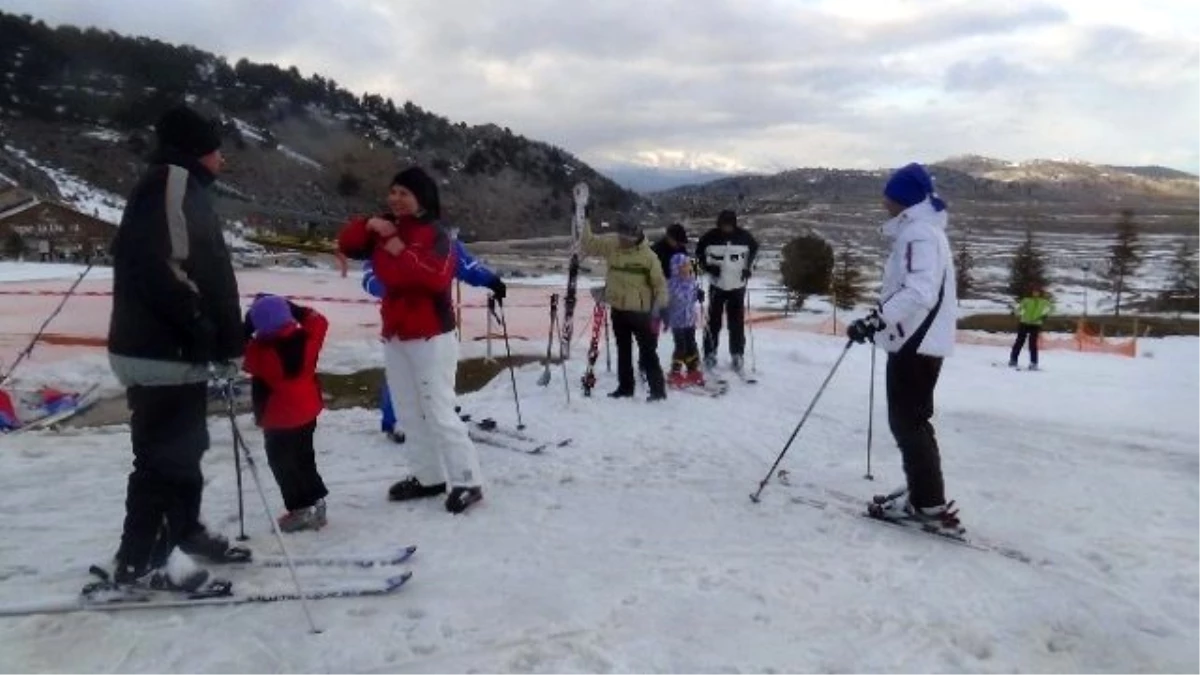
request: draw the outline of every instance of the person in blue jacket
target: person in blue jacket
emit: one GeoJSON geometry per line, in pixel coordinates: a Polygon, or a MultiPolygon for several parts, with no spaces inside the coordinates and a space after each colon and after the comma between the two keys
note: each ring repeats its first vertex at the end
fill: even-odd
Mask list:
{"type": "MultiPolygon", "coordinates": [[[[456,260],[456,278],[472,287],[487,288],[491,290],[497,302],[502,304],[506,294],[506,286],[499,276],[473,258],[458,239],[454,238],[454,249],[456,260]]],[[[381,387],[380,399],[381,419],[381,430],[397,443],[403,443],[405,439],[404,431],[395,428],[398,421],[386,382],[381,387]]],[[[381,298],[384,292],[383,284],[376,278],[370,260],[363,263],[362,289],[374,297],[381,298]]]]}

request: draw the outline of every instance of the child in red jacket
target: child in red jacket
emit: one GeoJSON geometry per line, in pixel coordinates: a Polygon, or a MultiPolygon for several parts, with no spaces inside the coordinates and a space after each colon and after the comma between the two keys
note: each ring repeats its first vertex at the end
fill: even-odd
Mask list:
{"type": "Polygon", "coordinates": [[[317,362],[328,328],[328,320],[313,309],[299,306],[279,296],[261,293],[246,314],[245,329],[248,340],[242,368],[251,375],[252,398],[256,423],[262,428],[268,461],[281,492],[288,512],[278,520],[281,531],[318,530],[326,524],[325,498],[328,492],[316,467],[313,440],[317,418],[324,406],[316,371],[317,362]]]}

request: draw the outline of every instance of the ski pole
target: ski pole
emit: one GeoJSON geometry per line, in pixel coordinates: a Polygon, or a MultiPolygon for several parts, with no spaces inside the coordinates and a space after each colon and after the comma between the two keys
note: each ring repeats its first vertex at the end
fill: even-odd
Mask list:
{"type": "Polygon", "coordinates": [[[755,345],[754,339],[753,322],[749,318],[750,302],[749,286],[747,283],[746,292],[746,308],[743,314],[743,322],[749,336],[751,363],[751,372],[757,374],[756,364],[755,345]]]}
{"type": "Polygon", "coordinates": [[[607,305],[605,305],[604,318],[605,340],[606,372],[611,373],[612,371],[612,367],[610,347],[610,332],[609,328],[610,316],[607,305]]]}
{"type": "MultiPolygon", "coordinates": [[[[238,541],[245,541],[249,539],[245,532],[244,505],[241,459],[241,451],[238,443],[234,442],[233,447],[237,492],[239,531],[238,541]]],[[[228,399],[230,403],[231,414],[230,418],[231,426],[231,432],[235,438],[239,435],[234,423],[232,413],[234,406],[234,380],[231,376],[227,378],[216,378],[221,388],[222,396],[228,399]]]]}
{"type": "Polygon", "coordinates": [[[494,295],[489,295],[488,300],[488,305],[489,311],[496,319],[499,323],[502,329],[507,358],[516,410],[518,424],[517,429],[522,431],[525,427],[522,418],[510,344],[506,321],[502,302],[497,303],[494,295]],[[496,314],[496,307],[498,303],[500,307],[500,314],[496,314]]]}
{"type": "Polygon", "coordinates": [[[492,350],[492,338],[493,328],[492,324],[494,315],[493,296],[489,296],[488,302],[490,310],[486,318],[486,325],[485,342],[486,346],[485,357],[485,362],[490,362],[494,361],[492,350]]]}
{"type": "Polygon", "coordinates": [[[269,505],[252,456],[236,423],[232,382],[230,379],[226,384],[225,395],[227,402],[227,410],[231,425],[235,449],[240,444],[245,454],[246,463],[257,489],[265,513],[285,559],[298,594],[304,614],[313,633],[321,633],[312,616],[308,602],[308,598],[299,581],[294,562],[289,552],[269,505]]]}
{"type": "Polygon", "coordinates": [[[756,492],[749,497],[752,501],[758,504],[761,493],[785,455],[808,418],[825,389],[853,344],[853,340],[848,340],[843,350],[814,396],[808,407],[770,469],[760,483],[756,492]]]}
{"type": "Polygon", "coordinates": [[[81,282],[93,267],[94,263],[89,263],[68,289],[59,303],[49,316],[45,319],[28,344],[16,357],[4,374],[0,376],[0,385],[8,380],[21,362],[32,353],[32,351],[48,326],[61,311],[67,302],[72,296],[81,282]]]}
{"type": "Polygon", "coordinates": [[[875,379],[876,367],[876,345],[872,339],[871,358],[871,377],[869,389],[868,418],[868,424],[866,450],[866,472],[864,476],[865,480],[874,480],[871,470],[871,456],[873,432],[875,379]]]}
{"type": "MultiPolygon", "coordinates": [[[[238,498],[238,508],[239,532],[238,541],[245,541],[249,538],[245,532],[244,504],[241,459],[241,452],[239,447],[239,443],[235,442],[233,448],[234,452],[236,479],[238,498]]],[[[232,381],[228,384],[229,390],[229,395],[232,401],[232,381]]],[[[231,418],[231,424],[233,424],[233,418],[231,418]]]]}
{"type": "MultiPolygon", "coordinates": [[[[568,380],[566,365],[566,358],[562,357],[560,352],[560,364],[562,372],[562,378],[564,382],[564,390],[566,394],[566,398],[568,405],[570,402],[570,388],[568,380]]],[[[558,335],[561,342],[562,337],[562,327],[557,319],[557,315],[556,313],[553,326],[558,327],[558,335]]]]}
{"type": "Polygon", "coordinates": [[[554,338],[554,330],[556,322],[558,294],[552,294],[550,308],[550,319],[548,333],[548,340],[543,372],[538,381],[539,386],[547,386],[551,380],[551,373],[550,362],[552,355],[552,349],[554,338]]]}

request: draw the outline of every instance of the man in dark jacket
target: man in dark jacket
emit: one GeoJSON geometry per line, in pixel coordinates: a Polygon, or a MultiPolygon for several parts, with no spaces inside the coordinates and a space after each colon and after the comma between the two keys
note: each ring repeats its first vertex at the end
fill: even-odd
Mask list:
{"type": "Polygon", "coordinates": [[[738,226],[736,212],[724,209],[718,216],[715,227],[704,234],[697,244],[696,259],[709,276],[710,289],[708,314],[703,343],[704,363],[709,370],[715,366],[723,313],[728,318],[729,349],[733,371],[742,373],[745,340],[744,327],[744,313],[746,288],[758,251],[758,242],[748,231],[738,226]]]}
{"type": "Polygon", "coordinates": [[[184,581],[165,574],[167,556],[194,553],[217,563],[249,559],[250,552],[207,530],[200,521],[203,480],[200,459],[209,446],[207,423],[207,384],[215,369],[217,377],[235,376],[244,348],[238,286],[230,258],[208,191],[223,163],[217,126],[182,105],[165,113],[156,126],[158,145],[149,167],[131,193],[112,246],[114,281],[108,347],[111,368],[125,389],[131,415],[133,469],[128,478],[125,525],[113,572],[117,583],[145,583],[169,589],[203,584],[208,574],[201,569],[184,581]]]}

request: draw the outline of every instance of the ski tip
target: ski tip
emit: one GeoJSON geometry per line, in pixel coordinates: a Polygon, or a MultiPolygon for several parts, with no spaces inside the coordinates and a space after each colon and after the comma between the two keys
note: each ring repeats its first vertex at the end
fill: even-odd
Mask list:
{"type": "Polygon", "coordinates": [[[407,571],[401,574],[389,577],[386,582],[387,589],[389,592],[397,590],[406,584],[411,578],[413,574],[412,571],[407,571]]]}
{"type": "Polygon", "coordinates": [[[414,555],[418,548],[417,545],[410,545],[405,547],[402,551],[406,559],[414,555]]]}

